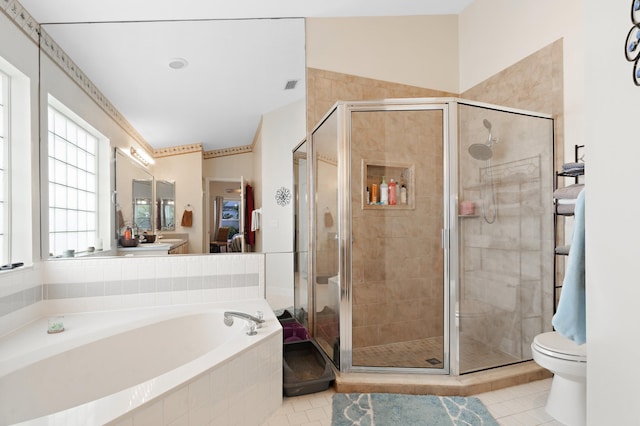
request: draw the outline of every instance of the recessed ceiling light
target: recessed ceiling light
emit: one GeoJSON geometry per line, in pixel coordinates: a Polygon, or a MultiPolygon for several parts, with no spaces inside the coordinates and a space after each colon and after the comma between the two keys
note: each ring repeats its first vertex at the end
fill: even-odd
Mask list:
{"type": "Polygon", "coordinates": [[[185,59],[181,58],[172,58],[169,62],[169,67],[173,69],[180,69],[185,68],[188,64],[188,63],[185,59]]]}

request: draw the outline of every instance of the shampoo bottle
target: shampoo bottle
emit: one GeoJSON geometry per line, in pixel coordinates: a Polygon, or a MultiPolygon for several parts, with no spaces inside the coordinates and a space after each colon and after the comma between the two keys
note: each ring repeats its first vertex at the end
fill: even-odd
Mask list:
{"type": "Polygon", "coordinates": [[[378,189],[378,185],[376,184],[372,184],[371,193],[371,204],[376,204],[378,200],[378,194],[377,196],[378,189]]]}
{"type": "Polygon", "coordinates": [[[387,185],[385,176],[382,176],[382,181],[380,185],[380,203],[384,205],[388,205],[388,194],[389,196],[388,183],[387,185]]]}
{"type": "Polygon", "coordinates": [[[396,194],[396,189],[397,185],[394,179],[390,179],[389,188],[389,195],[388,199],[389,205],[396,205],[396,199],[397,201],[396,194]]]}

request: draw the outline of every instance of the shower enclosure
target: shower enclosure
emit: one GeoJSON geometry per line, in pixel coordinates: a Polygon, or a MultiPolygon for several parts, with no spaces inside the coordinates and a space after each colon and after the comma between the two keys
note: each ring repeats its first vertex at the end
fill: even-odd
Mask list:
{"type": "Polygon", "coordinates": [[[532,359],[529,346],[535,335],[551,328],[553,279],[553,223],[552,218],[553,120],[546,115],[452,98],[401,99],[372,102],[338,102],[312,131],[303,153],[309,171],[303,182],[309,186],[309,260],[302,275],[308,276],[308,301],[296,301],[296,312],[305,311],[304,320],[314,338],[342,372],[363,371],[427,372],[438,374],[460,374],[532,359]]]}

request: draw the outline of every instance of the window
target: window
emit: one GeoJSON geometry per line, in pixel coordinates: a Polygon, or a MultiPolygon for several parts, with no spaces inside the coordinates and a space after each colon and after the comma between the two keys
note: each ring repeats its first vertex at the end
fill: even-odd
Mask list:
{"type": "Polygon", "coordinates": [[[240,206],[240,201],[234,200],[224,199],[223,206],[221,225],[219,226],[230,228],[229,237],[230,238],[239,232],[240,206]]]}
{"type": "Polygon", "coordinates": [[[98,234],[97,212],[98,208],[98,146],[101,136],[87,125],[82,124],[79,118],[73,118],[50,105],[48,112],[48,173],[49,195],[49,255],[58,255],[69,249],[81,252],[94,245],[98,234]]]}
{"type": "Polygon", "coordinates": [[[0,261],[3,265],[10,262],[10,239],[8,234],[9,230],[10,217],[9,202],[10,198],[9,183],[9,143],[9,101],[10,97],[9,89],[10,85],[9,77],[5,74],[0,72],[0,261]]]}

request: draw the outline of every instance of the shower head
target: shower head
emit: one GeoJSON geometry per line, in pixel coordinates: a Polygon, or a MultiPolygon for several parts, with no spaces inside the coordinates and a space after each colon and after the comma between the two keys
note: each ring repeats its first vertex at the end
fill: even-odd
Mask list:
{"type": "Polygon", "coordinates": [[[489,131],[488,139],[486,144],[481,144],[477,143],[472,145],[467,149],[472,157],[478,160],[489,160],[493,154],[492,149],[492,145],[494,141],[492,135],[491,128],[492,130],[492,125],[490,121],[484,118],[483,123],[484,127],[489,131]]]}
{"type": "Polygon", "coordinates": [[[493,153],[491,147],[485,144],[476,143],[471,145],[468,149],[468,151],[473,158],[479,160],[488,160],[492,157],[493,153]]]}

